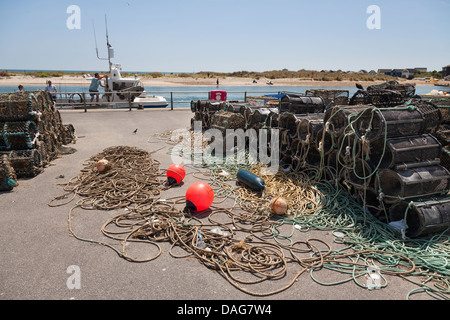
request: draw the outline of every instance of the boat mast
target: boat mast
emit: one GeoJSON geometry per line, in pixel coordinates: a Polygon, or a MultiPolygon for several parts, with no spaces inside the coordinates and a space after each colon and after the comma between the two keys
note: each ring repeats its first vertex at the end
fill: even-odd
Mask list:
{"type": "Polygon", "coordinates": [[[97,58],[100,60],[108,60],[109,69],[109,73],[111,73],[111,68],[112,64],[111,62],[111,58],[114,58],[114,54],[113,49],[109,42],[108,28],[107,25],[107,18],[105,14],[105,18],[106,34],[107,46],[108,58],[102,58],[99,56],[95,30],[94,21],[93,24],[94,35],[95,41],[97,58]]]}

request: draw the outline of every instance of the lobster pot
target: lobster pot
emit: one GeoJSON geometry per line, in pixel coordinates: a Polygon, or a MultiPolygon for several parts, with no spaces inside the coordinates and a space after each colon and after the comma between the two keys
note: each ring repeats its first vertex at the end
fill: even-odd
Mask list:
{"type": "Polygon", "coordinates": [[[17,121],[36,120],[38,115],[41,110],[41,106],[45,104],[45,94],[42,90],[35,93],[31,92],[10,93],[0,94],[0,121],[4,122],[11,121],[17,121]]]}
{"type": "Polygon", "coordinates": [[[249,103],[227,103],[225,107],[225,110],[229,112],[239,113],[244,114],[245,110],[253,105],[249,103]]]}
{"type": "Polygon", "coordinates": [[[423,135],[409,136],[398,138],[393,138],[387,139],[385,144],[384,140],[380,140],[370,143],[370,158],[373,165],[379,165],[379,169],[386,169],[390,168],[403,169],[415,167],[420,167],[435,164],[439,164],[442,151],[442,146],[436,137],[430,134],[425,134],[423,135]]]}
{"type": "Polygon", "coordinates": [[[440,162],[443,167],[444,167],[448,170],[450,170],[450,150],[444,149],[444,150],[441,155],[440,162]]]}
{"type": "Polygon", "coordinates": [[[402,94],[396,91],[373,90],[369,90],[367,91],[369,95],[370,103],[377,107],[386,107],[384,108],[394,107],[400,105],[404,103],[405,99],[402,94]]]}
{"type": "Polygon", "coordinates": [[[261,129],[262,128],[267,126],[271,127],[273,126],[272,121],[273,117],[274,119],[274,114],[277,115],[278,113],[278,109],[274,108],[260,108],[254,110],[253,114],[251,114],[250,119],[249,119],[247,128],[261,129]]]}
{"type": "Polygon", "coordinates": [[[374,140],[394,137],[431,133],[435,132],[440,123],[441,119],[440,112],[438,108],[424,112],[418,108],[407,108],[403,107],[401,108],[382,109],[384,110],[369,108],[363,111],[358,115],[354,127],[360,137],[365,136],[365,140],[374,140]]]}
{"type": "Polygon", "coordinates": [[[429,201],[417,202],[409,203],[411,202],[402,202],[391,206],[389,210],[389,215],[391,220],[396,221],[404,219],[406,213],[406,223],[407,227],[406,231],[406,235],[412,238],[428,234],[442,232],[450,227],[450,199],[430,199],[429,201]]]}
{"type": "Polygon", "coordinates": [[[213,127],[217,127],[225,129],[235,129],[244,128],[245,124],[244,116],[238,113],[234,113],[225,111],[221,111],[214,113],[211,117],[211,126],[213,127]]]}
{"type": "Polygon", "coordinates": [[[321,97],[324,101],[325,106],[327,106],[331,103],[335,104],[336,105],[348,105],[349,101],[349,91],[347,90],[335,90],[315,89],[310,89],[305,91],[305,96],[321,97]]]}
{"type": "Polygon", "coordinates": [[[320,97],[293,96],[289,95],[284,95],[280,100],[280,112],[290,112],[296,114],[321,113],[323,113],[325,108],[324,100],[320,97]]]}
{"type": "Polygon", "coordinates": [[[335,148],[335,140],[333,135],[332,132],[325,130],[325,128],[321,128],[323,129],[320,129],[314,141],[315,141],[315,147],[326,156],[330,154],[335,148]]]}
{"type": "Polygon", "coordinates": [[[38,134],[38,129],[36,124],[32,121],[18,121],[16,122],[5,122],[2,129],[2,143],[4,143],[5,149],[9,150],[30,149],[34,147],[36,141],[35,140],[38,134]]]}
{"type": "Polygon", "coordinates": [[[13,189],[17,184],[16,178],[17,179],[14,169],[11,165],[9,158],[6,154],[2,154],[0,157],[0,191],[8,191],[13,189]]]}
{"type": "Polygon", "coordinates": [[[400,94],[405,98],[411,98],[414,96],[415,92],[415,85],[411,84],[401,84],[397,81],[395,80],[391,80],[393,81],[388,81],[384,83],[376,85],[372,85],[367,87],[367,91],[387,90],[394,91],[398,92],[400,94]]]}
{"type": "Polygon", "coordinates": [[[42,164],[42,157],[37,149],[31,149],[27,150],[17,150],[1,153],[8,155],[12,167],[13,167],[16,174],[17,178],[31,177],[35,176],[41,172],[42,164]]]}
{"type": "Polygon", "coordinates": [[[350,123],[357,117],[360,112],[365,110],[371,106],[365,105],[360,106],[335,106],[329,109],[325,112],[323,120],[326,125],[328,125],[330,130],[333,130],[335,136],[338,138],[345,134],[350,123]]]}
{"type": "Polygon", "coordinates": [[[68,124],[66,125],[62,125],[61,128],[61,136],[62,144],[68,144],[72,142],[75,138],[75,129],[73,125],[72,124],[68,124]]]}
{"type": "Polygon", "coordinates": [[[311,114],[302,116],[299,120],[297,124],[297,130],[296,135],[301,142],[308,143],[316,139],[319,132],[324,126],[324,113],[318,113],[316,114],[311,114]]]}
{"type": "Polygon", "coordinates": [[[385,169],[379,171],[379,180],[376,181],[377,186],[376,190],[381,189],[385,196],[384,202],[391,203],[398,201],[398,197],[420,197],[425,195],[441,193],[444,190],[448,190],[450,187],[450,175],[448,170],[438,164],[434,166],[422,167],[405,170],[399,170],[385,169]]]}
{"type": "Polygon", "coordinates": [[[394,107],[400,105],[406,101],[406,98],[400,93],[396,91],[388,90],[375,89],[369,90],[365,91],[363,90],[359,90],[350,98],[349,105],[359,105],[363,104],[365,105],[369,104],[373,105],[377,107],[394,107]]]}
{"type": "Polygon", "coordinates": [[[289,137],[292,138],[297,136],[297,126],[298,124],[304,116],[304,115],[299,114],[295,114],[288,112],[284,112],[279,115],[278,122],[278,126],[286,131],[289,137]]]}
{"type": "Polygon", "coordinates": [[[344,170],[344,178],[346,182],[352,185],[355,189],[360,190],[370,188],[373,177],[372,173],[373,170],[369,163],[362,159],[356,159],[353,164],[352,163],[353,168],[344,170]]]}
{"type": "Polygon", "coordinates": [[[337,144],[337,148],[339,153],[340,159],[346,163],[352,163],[356,159],[362,156],[362,145],[360,139],[357,139],[354,134],[346,134],[338,138],[337,144]]]}

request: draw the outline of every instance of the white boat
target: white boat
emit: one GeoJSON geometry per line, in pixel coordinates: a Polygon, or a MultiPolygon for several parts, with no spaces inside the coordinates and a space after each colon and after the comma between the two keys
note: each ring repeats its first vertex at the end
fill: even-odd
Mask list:
{"type": "MultiPolygon", "coordinates": [[[[119,64],[114,64],[110,63],[110,72],[109,76],[105,76],[105,91],[101,98],[102,102],[110,102],[112,107],[119,108],[125,108],[134,107],[141,108],[164,107],[169,106],[167,101],[163,96],[148,95],[144,92],[144,88],[140,80],[136,75],[134,78],[123,78],[120,73],[121,67],[119,64]]],[[[109,56],[111,56],[110,52],[109,56]]]]}

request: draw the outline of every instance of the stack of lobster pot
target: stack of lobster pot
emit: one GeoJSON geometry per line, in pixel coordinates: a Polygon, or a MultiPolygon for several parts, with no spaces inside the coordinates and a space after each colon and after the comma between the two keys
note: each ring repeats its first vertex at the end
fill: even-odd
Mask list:
{"type": "Polygon", "coordinates": [[[32,177],[40,173],[47,164],[58,155],[58,148],[64,144],[68,144],[75,138],[74,133],[74,129],[72,125],[63,125],[59,111],[55,110],[55,105],[49,93],[40,90],[32,92],[8,93],[0,94],[0,155],[7,155],[11,166],[14,170],[17,178],[28,177],[32,177]]]}
{"type": "Polygon", "coordinates": [[[367,206],[374,215],[385,221],[398,221],[403,219],[407,226],[407,235],[411,237],[447,229],[450,225],[450,201],[447,195],[450,185],[450,172],[440,164],[442,145],[434,135],[442,120],[440,110],[435,105],[419,100],[413,100],[406,104],[392,108],[379,108],[363,106],[351,106],[344,108],[335,108],[326,119],[326,125],[333,128],[337,144],[338,172],[340,178],[354,196],[367,206]],[[340,133],[341,124],[338,118],[346,118],[347,124],[344,130],[340,133]]]}
{"type": "Polygon", "coordinates": [[[191,111],[195,114],[191,120],[191,128],[194,128],[194,121],[201,121],[202,126],[202,130],[208,130],[211,126],[211,121],[213,114],[217,112],[226,108],[226,102],[219,101],[215,100],[200,100],[194,101],[194,99],[191,103],[191,111]]]}
{"type": "Polygon", "coordinates": [[[323,126],[323,121],[325,106],[323,97],[309,97],[300,95],[286,94],[280,98],[278,124],[280,139],[280,164],[285,170],[298,171],[306,167],[311,166],[315,167],[320,165],[320,154],[316,143],[318,135],[323,126]]]}

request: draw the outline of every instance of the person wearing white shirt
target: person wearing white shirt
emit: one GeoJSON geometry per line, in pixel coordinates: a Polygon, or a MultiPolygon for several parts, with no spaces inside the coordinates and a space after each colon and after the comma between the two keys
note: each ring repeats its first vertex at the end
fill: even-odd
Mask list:
{"type": "Polygon", "coordinates": [[[58,92],[57,91],[56,87],[52,85],[52,83],[49,79],[47,87],[46,86],[45,91],[50,93],[52,96],[53,100],[56,100],[56,95],[54,93],[58,92]]]}
{"type": "Polygon", "coordinates": [[[19,85],[17,90],[15,91],[18,92],[24,92],[24,88],[23,85],[19,85]]]}

